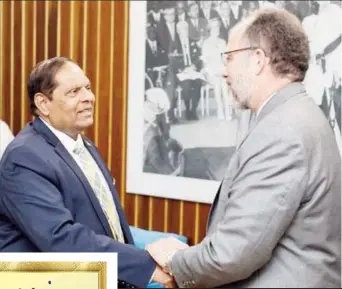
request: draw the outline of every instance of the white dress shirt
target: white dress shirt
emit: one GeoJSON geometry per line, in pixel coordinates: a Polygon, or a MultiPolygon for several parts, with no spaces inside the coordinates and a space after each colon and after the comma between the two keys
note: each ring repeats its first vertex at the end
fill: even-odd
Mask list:
{"type": "MultiPolygon", "coordinates": [[[[84,146],[84,143],[80,133],[78,135],[76,141],[72,138],[66,134],[54,128],[49,124],[41,118],[40,118],[47,127],[51,130],[64,146],[76,162],[82,171],[82,167],[78,159],[78,155],[74,153],[74,149],[79,145],[84,146]]],[[[150,283],[152,281],[154,276],[154,271],[150,279],[150,283]]],[[[99,173],[103,175],[101,170],[97,166],[99,173]]],[[[108,189],[109,191],[109,186],[108,189]]]]}
{"type": "Polygon", "coordinates": [[[198,18],[194,19],[191,19],[191,21],[193,25],[197,30],[199,26],[199,23],[198,18]]]}
{"type": "Polygon", "coordinates": [[[184,12],[180,14],[178,14],[178,21],[186,21],[186,13],[184,12]]]}
{"type": "Polygon", "coordinates": [[[56,129],[49,124],[41,118],[40,118],[45,125],[50,129],[59,140],[69,153],[76,162],[80,168],[81,170],[81,165],[78,159],[78,155],[74,153],[74,149],[76,148],[77,144],[84,146],[83,140],[80,133],[77,137],[76,141],[72,138],[66,134],[56,129]]]}
{"type": "MultiPolygon", "coordinates": [[[[83,140],[80,133],[79,136],[78,134],[76,141],[72,138],[66,134],[56,129],[49,124],[41,118],[40,118],[43,122],[55,135],[63,145],[72,157],[76,162],[80,169],[82,170],[82,168],[81,164],[79,160],[79,156],[74,152],[75,148],[81,146],[85,146],[83,140]]],[[[97,172],[100,174],[104,177],[103,173],[102,172],[98,166],[97,167],[97,172]]],[[[108,185],[106,181],[107,189],[110,190],[108,185]]],[[[115,181],[113,178],[113,182],[115,185],[115,181]]]]}
{"type": "Polygon", "coordinates": [[[223,18],[221,15],[221,20],[223,24],[224,28],[228,28],[230,24],[230,18],[226,19],[228,18],[223,18]]]}
{"type": "Polygon", "coordinates": [[[147,39],[148,42],[150,46],[152,53],[156,53],[157,51],[157,44],[156,40],[152,41],[149,39],[147,39]]]}
{"type": "Polygon", "coordinates": [[[211,8],[207,9],[204,9],[202,8],[203,13],[205,18],[208,20],[210,20],[210,18],[211,8]]]}
{"type": "Polygon", "coordinates": [[[10,129],[6,123],[5,122],[0,120],[0,160],[7,146],[14,138],[14,137],[10,129]]]}
{"type": "Polygon", "coordinates": [[[166,22],[166,24],[170,33],[172,41],[176,40],[175,39],[175,24],[173,23],[166,22]]]}
{"type": "Polygon", "coordinates": [[[160,12],[158,12],[152,11],[152,14],[155,21],[158,22],[160,21],[160,14],[161,16],[160,12]]]}

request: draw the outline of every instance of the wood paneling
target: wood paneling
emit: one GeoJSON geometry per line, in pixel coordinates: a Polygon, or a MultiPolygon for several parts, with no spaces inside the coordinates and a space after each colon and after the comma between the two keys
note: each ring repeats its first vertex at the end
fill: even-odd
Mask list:
{"type": "Polygon", "coordinates": [[[35,64],[41,60],[55,56],[66,56],[75,60],[83,68],[90,79],[96,96],[95,124],[85,132],[96,144],[116,180],[120,193],[120,197],[130,224],[147,229],[185,234],[189,239],[191,244],[197,243],[204,237],[206,221],[210,206],[202,204],[153,197],[125,194],[126,128],[127,104],[128,20],[128,1],[0,1],[0,117],[8,123],[15,135],[31,118],[27,101],[26,85],[30,71],[35,64]]]}

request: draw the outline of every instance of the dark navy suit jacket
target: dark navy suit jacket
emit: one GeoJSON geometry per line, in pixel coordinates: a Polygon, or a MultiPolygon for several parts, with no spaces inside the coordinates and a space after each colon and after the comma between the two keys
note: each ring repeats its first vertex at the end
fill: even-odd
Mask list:
{"type": "Polygon", "coordinates": [[[125,238],[126,244],[120,243],[114,240],[108,222],[92,189],[85,176],[72,157],[58,139],[41,120],[38,118],[23,129],[6,149],[0,164],[0,252],[118,252],[118,278],[140,287],[144,287],[148,284],[156,265],[148,253],[135,247],[129,227],[124,215],[112,177],[97,149],[88,139],[84,138],[84,143],[99,166],[111,190],[116,206],[125,238]]]}

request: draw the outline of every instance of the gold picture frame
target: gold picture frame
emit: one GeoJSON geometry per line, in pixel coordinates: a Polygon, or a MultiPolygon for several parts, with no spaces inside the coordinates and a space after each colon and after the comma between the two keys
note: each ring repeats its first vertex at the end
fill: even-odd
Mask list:
{"type": "Polygon", "coordinates": [[[51,261],[17,261],[9,262],[0,262],[0,272],[62,272],[94,272],[98,274],[98,289],[107,289],[107,262],[101,261],[86,262],[84,261],[65,261],[59,262],[51,261]]]}

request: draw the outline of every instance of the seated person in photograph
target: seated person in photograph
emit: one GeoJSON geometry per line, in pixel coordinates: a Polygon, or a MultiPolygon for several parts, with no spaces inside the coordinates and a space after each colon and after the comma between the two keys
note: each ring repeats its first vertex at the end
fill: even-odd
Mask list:
{"type": "Polygon", "coordinates": [[[8,126],[4,121],[0,120],[0,160],[5,150],[8,145],[13,139],[14,137],[12,132],[8,126]]]}
{"type": "Polygon", "coordinates": [[[110,172],[96,147],[82,132],[93,124],[93,114],[95,97],[91,89],[90,81],[79,66],[68,58],[57,57],[40,62],[31,72],[28,83],[28,93],[32,113],[37,117],[23,129],[10,144],[4,154],[0,167],[0,252],[118,252],[118,279],[122,281],[119,285],[132,284],[139,287],[144,287],[151,281],[167,284],[169,277],[162,272],[147,252],[135,247],[124,212],[120,204],[119,197],[110,172]]]}
{"type": "Polygon", "coordinates": [[[183,148],[179,142],[170,137],[170,123],[167,112],[170,108],[170,103],[166,92],[160,88],[153,88],[148,90],[145,92],[146,98],[144,104],[144,114],[143,155],[144,172],[171,175],[180,175],[183,171],[183,148]]]}

